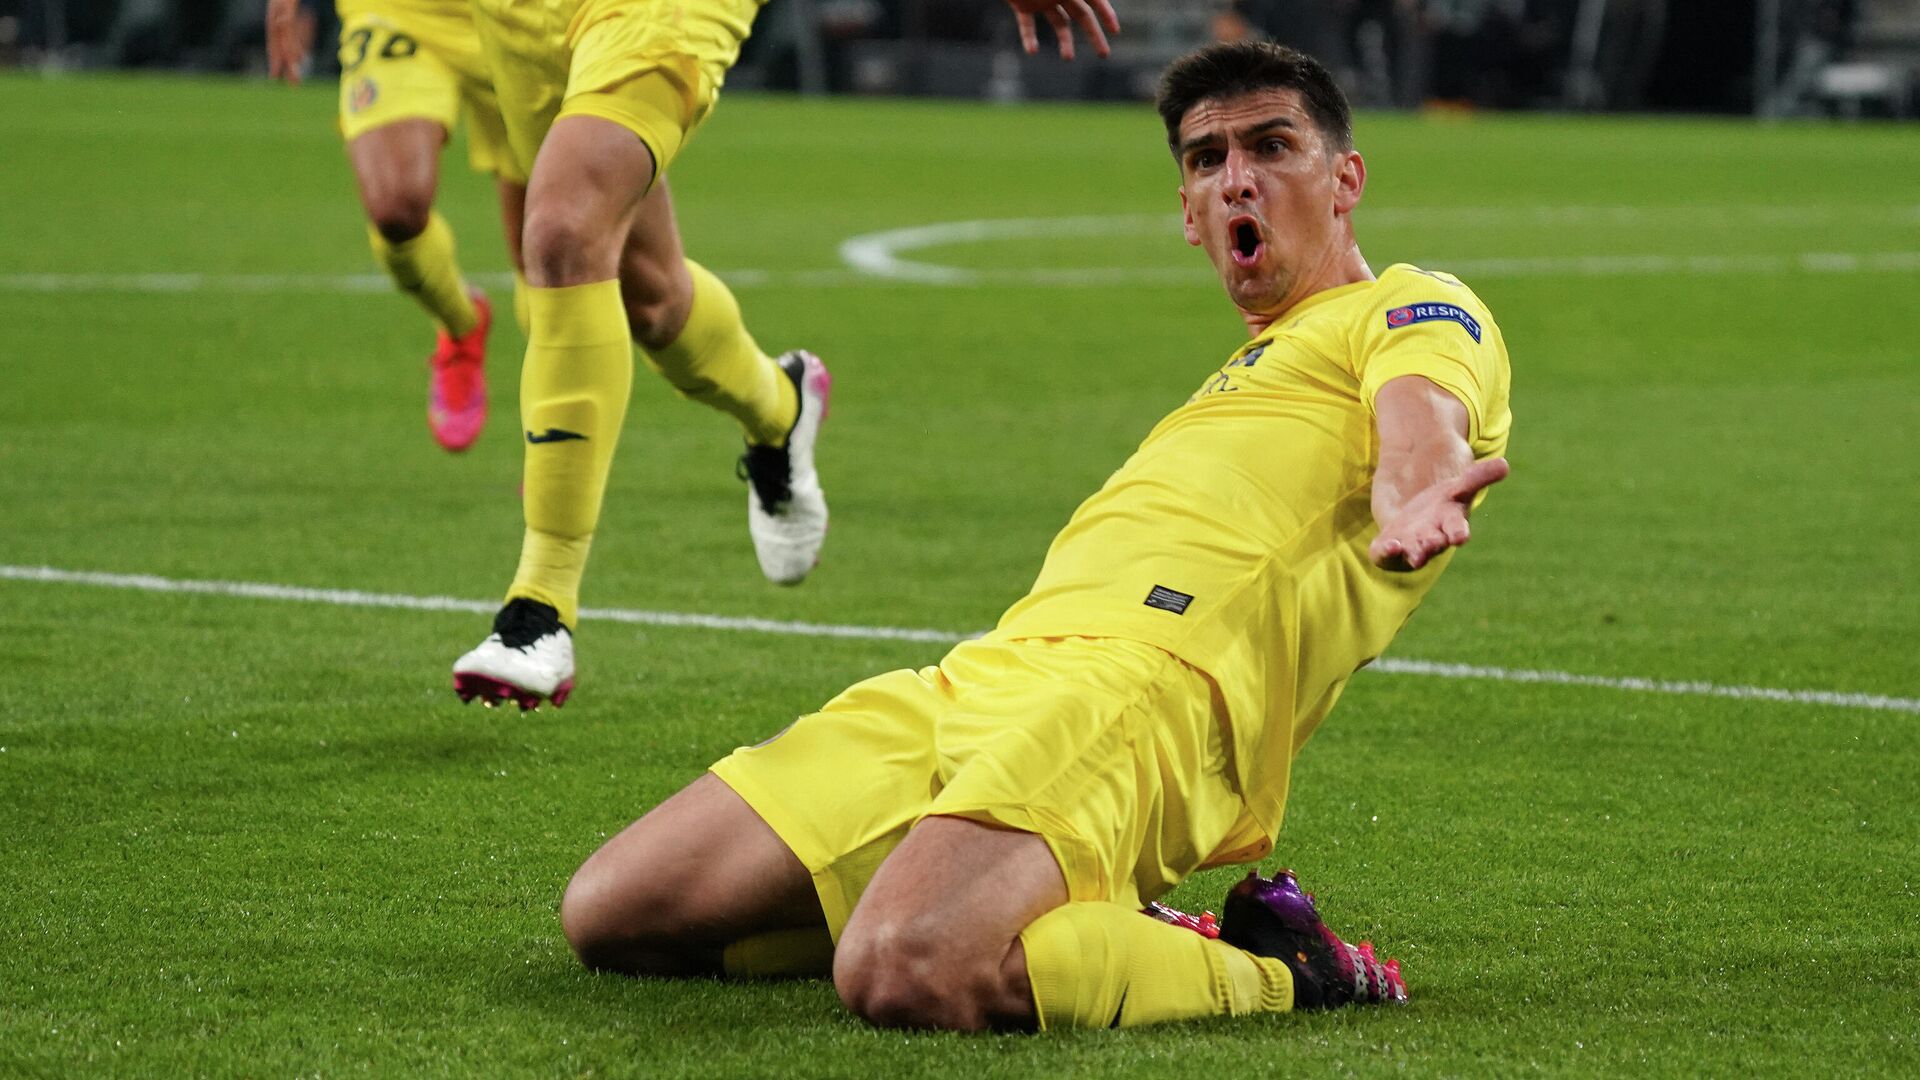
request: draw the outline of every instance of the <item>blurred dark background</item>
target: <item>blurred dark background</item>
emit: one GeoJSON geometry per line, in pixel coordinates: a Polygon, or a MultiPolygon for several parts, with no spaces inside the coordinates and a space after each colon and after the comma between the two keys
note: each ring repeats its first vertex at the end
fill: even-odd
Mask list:
{"type": "MultiPolygon", "coordinates": [[[[1110,62],[1069,64],[1020,56],[1011,19],[1001,0],[773,0],[762,15],[729,86],[820,93],[935,95],[994,99],[1136,99],[1150,96],[1156,75],[1171,58],[1205,41],[1263,37],[1303,47],[1334,66],[1357,103],[1365,107],[1679,111],[1780,116],[1911,117],[1920,114],[1920,0],[1115,0],[1125,26],[1110,62]]],[[[55,70],[139,67],[260,74],[265,70],[261,0],[0,0],[0,65],[55,70]]],[[[331,4],[315,4],[324,43],[335,38],[331,4]]],[[[330,49],[322,49],[314,73],[325,76],[334,65],[330,49]]]]}

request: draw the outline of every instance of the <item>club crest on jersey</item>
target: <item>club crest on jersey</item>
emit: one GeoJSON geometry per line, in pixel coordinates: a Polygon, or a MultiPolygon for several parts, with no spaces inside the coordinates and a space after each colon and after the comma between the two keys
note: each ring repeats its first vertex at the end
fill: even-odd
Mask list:
{"type": "Polygon", "coordinates": [[[1440,303],[1423,303],[1404,306],[1389,310],[1386,314],[1386,322],[1389,329],[1396,329],[1417,323],[1432,321],[1453,321],[1462,326],[1477,344],[1482,340],[1482,327],[1467,311],[1455,305],[1440,303]]]}
{"type": "Polygon", "coordinates": [[[363,77],[355,82],[350,92],[348,106],[351,113],[359,113],[370,107],[377,101],[379,94],[378,86],[372,79],[363,77]]]}

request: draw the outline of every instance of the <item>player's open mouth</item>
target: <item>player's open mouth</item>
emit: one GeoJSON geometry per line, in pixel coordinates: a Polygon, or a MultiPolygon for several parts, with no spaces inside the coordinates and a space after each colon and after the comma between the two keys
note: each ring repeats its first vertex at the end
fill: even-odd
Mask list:
{"type": "Polygon", "coordinates": [[[1243,267],[1250,267],[1257,263],[1264,247],[1264,242],[1259,225],[1252,217],[1243,215],[1229,221],[1228,230],[1231,241],[1231,251],[1234,262],[1243,267]]]}

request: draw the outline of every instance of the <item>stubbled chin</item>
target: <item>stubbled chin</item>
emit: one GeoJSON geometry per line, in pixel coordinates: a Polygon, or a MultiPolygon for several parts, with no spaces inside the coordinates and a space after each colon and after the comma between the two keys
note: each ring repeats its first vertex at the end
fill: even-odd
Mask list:
{"type": "Polygon", "coordinates": [[[1229,254],[1219,272],[1229,293],[1237,296],[1260,291],[1269,284],[1267,277],[1260,266],[1242,266],[1229,254]]]}
{"type": "Polygon", "coordinates": [[[1246,311],[1255,312],[1265,312],[1274,309],[1284,297],[1285,288],[1269,274],[1262,274],[1258,269],[1234,267],[1225,280],[1226,290],[1237,306],[1246,311]]]}

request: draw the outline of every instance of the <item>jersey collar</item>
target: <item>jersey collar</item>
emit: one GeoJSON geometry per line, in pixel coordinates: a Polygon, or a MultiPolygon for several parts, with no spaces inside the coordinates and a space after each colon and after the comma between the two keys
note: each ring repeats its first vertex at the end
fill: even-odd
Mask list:
{"type": "Polygon", "coordinates": [[[1264,331],[1255,338],[1255,342],[1269,340],[1283,331],[1306,312],[1331,301],[1367,290],[1379,282],[1374,279],[1346,284],[1316,293],[1300,301],[1275,318],[1264,331]]]}

